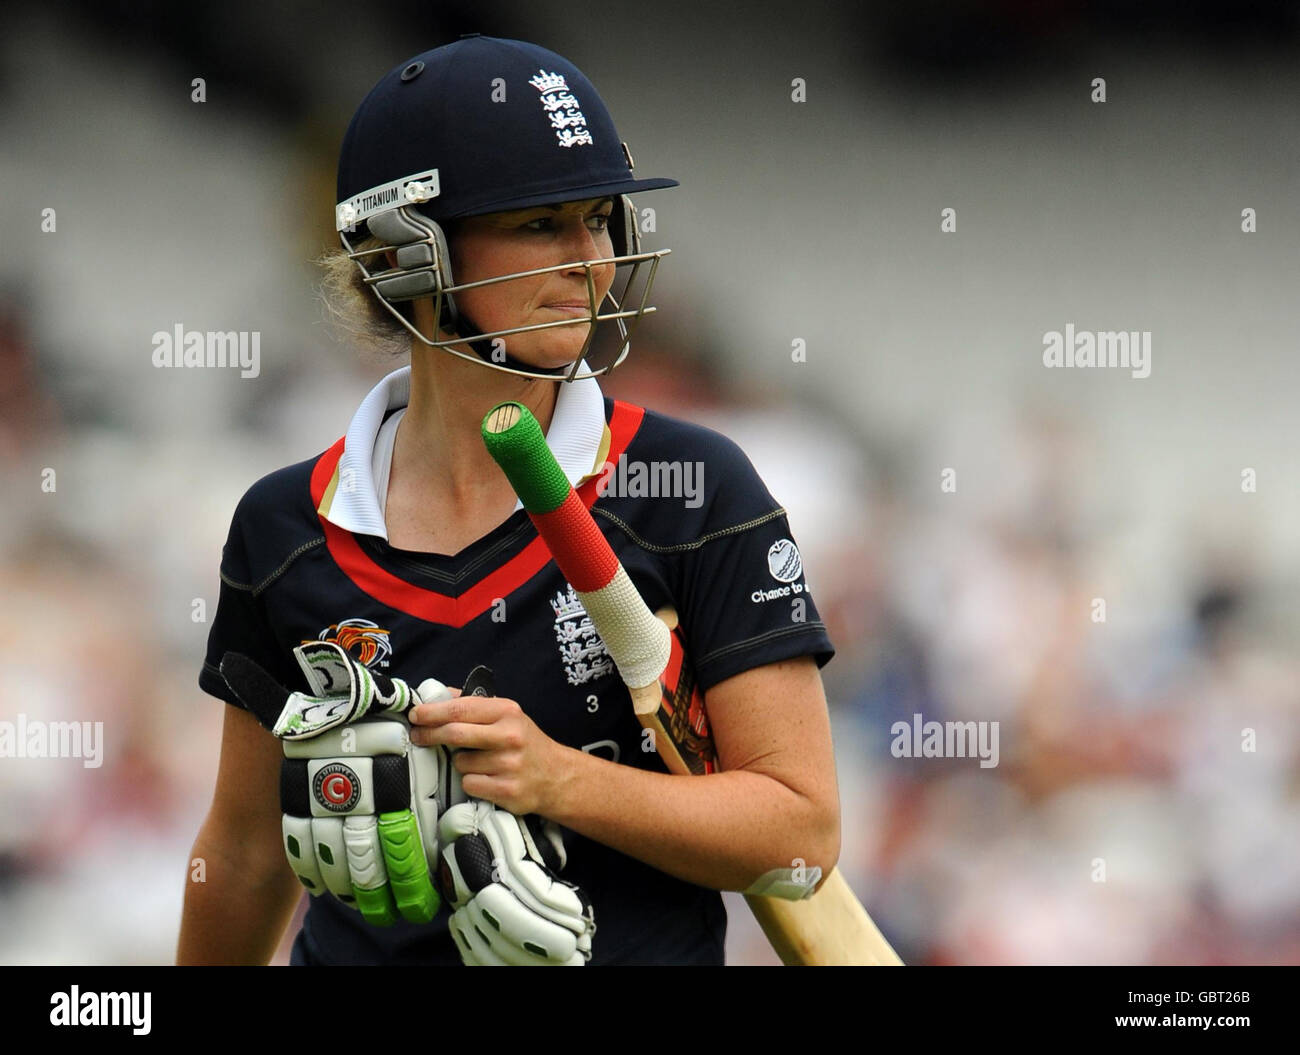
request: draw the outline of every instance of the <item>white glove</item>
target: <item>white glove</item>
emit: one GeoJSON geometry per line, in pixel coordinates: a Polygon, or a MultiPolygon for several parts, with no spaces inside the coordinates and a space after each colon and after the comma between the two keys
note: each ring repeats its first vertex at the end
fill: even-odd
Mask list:
{"type": "Polygon", "coordinates": [[[284,755],[280,784],[283,842],[291,868],[314,897],[329,892],[376,926],[390,926],[400,918],[419,923],[431,922],[441,903],[430,871],[438,860],[438,816],[447,805],[464,800],[458,776],[444,747],[412,744],[405,714],[413,704],[452,697],[436,679],[426,679],[414,693],[404,681],[372,672],[335,643],[313,642],[293,650],[313,694],[289,693],[246,657],[224,657],[221,670],[232,690],[282,739],[284,755]]]}
{"type": "Polygon", "coordinates": [[[442,889],[455,908],[448,927],[466,965],[584,965],[590,958],[595,925],[591,904],[578,887],[556,876],[566,859],[559,828],[534,814],[522,819],[485,801],[473,800],[448,807],[439,823],[439,832],[443,847],[439,876],[442,889]]]}

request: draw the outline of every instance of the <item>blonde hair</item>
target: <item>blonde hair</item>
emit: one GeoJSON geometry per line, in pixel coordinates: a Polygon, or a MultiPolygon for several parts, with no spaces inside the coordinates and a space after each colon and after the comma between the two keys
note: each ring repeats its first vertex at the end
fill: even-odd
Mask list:
{"type": "MultiPolygon", "coordinates": [[[[318,292],[330,322],[348,342],[362,349],[397,359],[410,351],[412,336],[389,312],[365,283],[359,268],[341,247],[320,255],[315,262],[324,272],[318,292]]],[[[358,251],[378,248],[386,244],[372,236],[368,236],[353,247],[358,251]]],[[[373,272],[386,266],[381,255],[366,258],[368,271],[373,272]]],[[[409,319],[409,308],[404,304],[396,304],[395,308],[409,319]]]]}

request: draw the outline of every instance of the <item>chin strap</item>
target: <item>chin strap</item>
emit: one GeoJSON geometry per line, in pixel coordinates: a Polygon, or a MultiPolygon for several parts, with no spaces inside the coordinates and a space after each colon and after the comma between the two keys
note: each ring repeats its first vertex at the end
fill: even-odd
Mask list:
{"type": "MultiPolygon", "coordinates": [[[[564,366],[550,368],[534,366],[517,359],[504,351],[495,355],[491,341],[473,339],[483,333],[463,313],[454,312],[455,326],[450,330],[456,336],[466,338],[470,348],[485,362],[492,365],[502,365],[514,368],[553,375],[560,380],[573,368],[564,366]]],[[[444,302],[451,301],[450,295],[444,297],[444,302]]]]}

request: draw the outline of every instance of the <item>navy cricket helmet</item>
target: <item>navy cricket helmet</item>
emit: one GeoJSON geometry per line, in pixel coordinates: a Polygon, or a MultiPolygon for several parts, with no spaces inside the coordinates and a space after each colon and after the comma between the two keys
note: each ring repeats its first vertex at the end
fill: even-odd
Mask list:
{"type": "Polygon", "coordinates": [[[626,358],[632,322],[655,310],[646,303],[658,262],[669,250],[641,253],[636,215],[627,194],[678,185],[674,179],[635,179],[630,151],[618,135],[607,108],[587,77],[564,57],[530,43],[472,35],[415,57],[387,73],[362,101],[345,134],[338,169],[336,227],[346,250],[379,300],[418,340],[456,355],[525,376],[572,380],[610,371],[626,358]],[[456,307],[454,282],[444,226],[447,220],[606,196],[616,199],[609,226],[615,256],[494,277],[481,285],[580,266],[586,267],[590,314],[576,318],[483,333],[456,307]],[[560,325],[589,325],[587,340],[573,367],[549,370],[514,361],[495,338],[560,325]],[[579,373],[600,321],[615,320],[622,340],[607,366],[579,373]],[[447,339],[431,339],[419,331],[393,304],[433,296],[438,327],[455,335],[447,339]],[[620,296],[605,295],[613,310],[600,313],[590,269],[610,263],[631,268],[620,296]],[[394,251],[397,265],[382,271],[367,265],[394,251]],[[633,306],[632,288],[643,266],[647,269],[638,302],[633,306]],[[380,246],[357,251],[352,244],[369,234],[380,246]],[[473,357],[451,346],[468,343],[476,353],[473,357]]]}

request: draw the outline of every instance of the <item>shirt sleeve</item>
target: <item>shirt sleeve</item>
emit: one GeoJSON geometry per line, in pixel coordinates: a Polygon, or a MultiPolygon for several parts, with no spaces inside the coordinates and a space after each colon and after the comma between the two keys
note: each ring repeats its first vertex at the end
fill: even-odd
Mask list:
{"type": "Polygon", "coordinates": [[[723,450],[710,452],[722,482],[712,497],[698,537],[690,542],[679,560],[679,619],[702,690],[752,668],[810,654],[821,668],[836,652],[807,587],[802,562],[786,513],[771,495],[744,453],[728,440],[723,450]]]}
{"type": "Polygon", "coordinates": [[[296,665],[273,631],[264,599],[254,582],[246,549],[243,520],[246,503],[242,501],[234,516],[221,559],[219,597],[198,682],[203,691],[242,709],[243,705],[226,684],[218,668],[226,651],[243,653],[260,665],[284,685],[293,686],[297,680],[296,665]]]}

